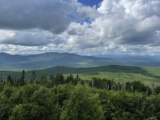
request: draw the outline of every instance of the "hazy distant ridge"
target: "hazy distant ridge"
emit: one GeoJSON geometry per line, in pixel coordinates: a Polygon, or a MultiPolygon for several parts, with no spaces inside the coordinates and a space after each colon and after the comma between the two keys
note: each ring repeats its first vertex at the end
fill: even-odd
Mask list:
{"type": "Polygon", "coordinates": [[[160,66],[160,60],[159,58],[145,57],[129,57],[131,56],[125,57],[109,57],[101,58],[89,56],[81,56],[76,54],[66,53],[61,53],[51,52],[49,53],[38,54],[32,55],[23,56],[21,55],[12,55],[4,53],[0,53],[0,69],[3,70],[8,70],[13,69],[11,70],[19,69],[19,70],[23,69],[27,70],[40,69],[52,67],[57,66],[79,67],[93,67],[111,65],[125,65],[144,66],[160,66]]]}

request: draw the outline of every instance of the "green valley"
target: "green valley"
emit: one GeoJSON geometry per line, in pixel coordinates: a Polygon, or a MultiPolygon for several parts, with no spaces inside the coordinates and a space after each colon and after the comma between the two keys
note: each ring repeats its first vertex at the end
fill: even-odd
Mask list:
{"type": "MultiPolygon", "coordinates": [[[[59,66],[60,67],[54,67],[46,69],[39,70],[35,70],[37,77],[38,80],[41,75],[45,75],[49,78],[50,75],[55,75],[59,73],[65,74],[63,75],[66,76],[70,74],[72,74],[75,76],[78,74],[82,79],[91,80],[93,76],[94,77],[95,77],[103,79],[104,78],[112,80],[110,79],[112,79],[118,82],[124,83],[128,81],[136,81],[134,80],[140,81],[146,84],[157,83],[155,84],[160,84],[160,67],[144,67],[128,66],[124,66],[113,65],[109,66],[96,67],[86,68],[75,68],[59,66]]],[[[19,78],[21,75],[21,71],[0,71],[0,79],[2,80],[4,76],[6,76],[10,75],[15,79],[19,78]]],[[[29,77],[31,77],[32,71],[26,71],[26,75],[29,77]]]]}

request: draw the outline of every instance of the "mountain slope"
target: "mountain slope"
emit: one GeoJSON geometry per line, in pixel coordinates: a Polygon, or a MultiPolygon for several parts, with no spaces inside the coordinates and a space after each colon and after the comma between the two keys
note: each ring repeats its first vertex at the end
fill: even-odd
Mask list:
{"type": "Polygon", "coordinates": [[[121,65],[140,66],[160,66],[160,59],[156,58],[145,57],[133,58],[135,57],[116,58],[102,58],[87,56],[82,56],[74,54],[68,53],[61,53],[49,52],[51,53],[47,53],[32,55],[23,56],[21,55],[12,55],[4,53],[0,53],[0,70],[19,70],[26,69],[24,70],[42,69],[57,66],[79,67],[94,67],[110,65],[121,65]]]}

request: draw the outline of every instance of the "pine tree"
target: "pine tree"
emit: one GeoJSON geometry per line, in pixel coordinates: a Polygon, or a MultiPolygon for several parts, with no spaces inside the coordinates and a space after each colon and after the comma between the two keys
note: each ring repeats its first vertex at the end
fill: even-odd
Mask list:
{"type": "Polygon", "coordinates": [[[21,86],[25,85],[25,80],[24,82],[25,78],[25,71],[23,69],[22,74],[20,83],[20,87],[21,86]]]}
{"type": "Polygon", "coordinates": [[[34,82],[36,79],[36,74],[34,70],[32,73],[32,77],[30,83],[34,83],[34,82]]]}
{"type": "Polygon", "coordinates": [[[10,75],[7,77],[7,82],[8,82],[12,83],[10,84],[13,85],[13,81],[10,75]]]}

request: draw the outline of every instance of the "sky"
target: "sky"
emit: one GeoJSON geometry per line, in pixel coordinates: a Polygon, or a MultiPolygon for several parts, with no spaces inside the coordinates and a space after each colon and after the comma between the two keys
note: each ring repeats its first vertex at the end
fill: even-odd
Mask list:
{"type": "Polygon", "coordinates": [[[97,9],[98,6],[99,8],[99,3],[100,5],[103,0],[79,0],[78,2],[82,3],[83,5],[93,7],[95,4],[97,9]]]}
{"type": "Polygon", "coordinates": [[[19,54],[23,55],[30,54],[36,54],[48,52],[62,52],[75,53],[81,55],[89,55],[94,56],[111,54],[126,55],[160,55],[160,0],[0,0],[0,52],[5,52],[11,54],[19,54]]]}

